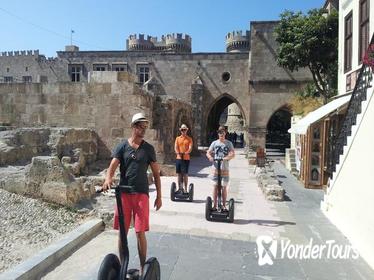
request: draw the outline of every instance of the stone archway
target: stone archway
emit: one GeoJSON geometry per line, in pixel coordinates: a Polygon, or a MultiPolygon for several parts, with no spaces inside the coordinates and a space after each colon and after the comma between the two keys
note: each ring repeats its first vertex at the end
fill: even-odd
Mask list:
{"type": "Polygon", "coordinates": [[[283,106],[274,112],[270,118],[267,124],[266,131],[266,149],[276,150],[284,154],[286,148],[290,148],[290,135],[287,130],[291,127],[291,122],[292,112],[287,106],[283,106]]]}
{"type": "Polygon", "coordinates": [[[204,139],[207,146],[217,137],[216,132],[219,126],[219,125],[223,125],[227,126],[226,120],[227,121],[228,108],[232,103],[236,104],[239,109],[241,116],[241,122],[243,125],[243,131],[247,131],[245,129],[246,124],[245,122],[246,118],[245,117],[244,112],[240,104],[231,96],[227,94],[223,94],[223,95],[216,99],[211,105],[209,110],[207,110],[205,129],[205,135],[204,139]]]}

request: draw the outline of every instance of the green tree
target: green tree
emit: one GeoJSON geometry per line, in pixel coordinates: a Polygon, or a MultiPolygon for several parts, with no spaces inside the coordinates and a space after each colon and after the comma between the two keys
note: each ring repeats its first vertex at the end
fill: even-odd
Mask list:
{"type": "Polygon", "coordinates": [[[322,9],[314,9],[309,11],[307,15],[298,12],[286,11],[281,14],[281,19],[275,30],[276,34],[276,40],[279,44],[277,52],[277,61],[278,65],[292,71],[296,71],[300,68],[308,67],[311,72],[316,89],[321,97],[323,97],[325,104],[333,96],[337,93],[338,52],[338,14],[335,10],[330,14],[326,14],[326,11],[322,9]]]}

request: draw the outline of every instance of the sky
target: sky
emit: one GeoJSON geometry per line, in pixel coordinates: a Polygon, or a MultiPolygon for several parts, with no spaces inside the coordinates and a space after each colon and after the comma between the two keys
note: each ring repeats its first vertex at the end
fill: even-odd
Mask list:
{"type": "Polygon", "coordinates": [[[257,21],[278,20],[280,14],[286,10],[306,12],[311,9],[322,7],[326,0],[182,0],[135,0],[131,1],[121,0],[38,0],[28,1],[14,0],[10,1],[0,0],[0,51],[34,50],[39,49],[40,53],[48,57],[56,57],[56,51],[63,50],[71,41],[71,34],[73,44],[79,46],[80,50],[125,50],[127,37],[132,34],[142,34],[154,36],[160,39],[162,35],[177,33],[189,34],[192,38],[192,52],[225,52],[225,37],[228,32],[241,30],[244,32],[250,28],[250,21],[257,21]]]}

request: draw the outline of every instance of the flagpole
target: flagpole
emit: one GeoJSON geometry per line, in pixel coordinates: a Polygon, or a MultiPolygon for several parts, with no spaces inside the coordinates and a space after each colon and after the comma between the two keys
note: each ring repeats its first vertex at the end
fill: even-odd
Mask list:
{"type": "Polygon", "coordinates": [[[69,45],[73,45],[72,42],[72,37],[74,32],[75,31],[71,30],[71,44],[69,45]]]}

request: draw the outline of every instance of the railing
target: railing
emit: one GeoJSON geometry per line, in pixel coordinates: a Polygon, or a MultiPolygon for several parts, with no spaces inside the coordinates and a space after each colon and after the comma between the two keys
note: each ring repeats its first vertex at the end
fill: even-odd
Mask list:
{"type": "MultiPolygon", "coordinates": [[[[361,109],[362,102],[366,100],[367,96],[367,89],[371,87],[372,78],[372,70],[373,64],[367,63],[369,64],[363,64],[357,79],[350,101],[349,101],[347,110],[343,119],[343,123],[340,130],[334,146],[335,146],[334,153],[331,164],[332,166],[331,178],[336,170],[336,166],[339,162],[340,155],[342,155],[344,151],[344,146],[347,145],[347,138],[351,135],[352,131],[352,126],[356,124],[357,115],[361,113],[361,109]]],[[[373,35],[370,43],[369,48],[373,47],[374,43],[374,35],[373,35]]],[[[369,49],[368,50],[367,55],[369,54],[369,49]]]]}

